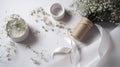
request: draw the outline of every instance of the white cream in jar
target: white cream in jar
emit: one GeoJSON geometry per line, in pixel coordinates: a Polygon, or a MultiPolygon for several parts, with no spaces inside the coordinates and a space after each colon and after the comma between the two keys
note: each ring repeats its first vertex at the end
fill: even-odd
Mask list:
{"type": "Polygon", "coordinates": [[[50,10],[51,14],[54,19],[59,20],[63,19],[65,15],[65,9],[62,5],[58,3],[55,3],[51,5],[50,10]]]}
{"type": "Polygon", "coordinates": [[[23,19],[18,15],[14,14],[10,16],[8,22],[6,26],[6,31],[8,35],[12,40],[16,42],[20,42],[26,39],[29,33],[29,29],[28,26],[24,20],[25,19],[23,19]]]}

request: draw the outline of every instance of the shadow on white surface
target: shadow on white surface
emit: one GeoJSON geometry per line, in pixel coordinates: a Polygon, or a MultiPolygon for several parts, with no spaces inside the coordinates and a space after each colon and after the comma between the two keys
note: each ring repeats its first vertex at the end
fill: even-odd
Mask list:
{"type": "Polygon", "coordinates": [[[33,31],[32,28],[29,28],[29,34],[26,40],[20,43],[25,44],[26,47],[27,45],[30,46],[34,45],[38,40],[37,36],[35,36],[33,32],[31,31],[33,31]]]}

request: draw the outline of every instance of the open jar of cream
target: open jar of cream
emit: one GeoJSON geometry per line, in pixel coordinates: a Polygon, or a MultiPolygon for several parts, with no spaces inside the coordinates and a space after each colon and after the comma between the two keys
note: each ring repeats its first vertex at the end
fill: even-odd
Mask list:
{"type": "Polygon", "coordinates": [[[24,20],[25,19],[23,19],[18,15],[13,14],[13,15],[10,16],[8,22],[6,26],[6,30],[7,34],[12,40],[16,42],[20,42],[26,39],[29,33],[29,29],[28,26],[24,20]]]}
{"type": "Polygon", "coordinates": [[[62,5],[58,3],[55,3],[51,5],[50,10],[52,17],[57,20],[61,20],[65,15],[65,9],[62,5]]]}

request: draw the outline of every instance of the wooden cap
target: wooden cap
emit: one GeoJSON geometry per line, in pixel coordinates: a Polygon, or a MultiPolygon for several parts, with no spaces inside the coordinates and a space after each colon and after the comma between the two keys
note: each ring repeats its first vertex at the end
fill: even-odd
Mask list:
{"type": "Polygon", "coordinates": [[[75,39],[80,40],[84,37],[84,36],[89,30],[93,25],[93,24],[90,20],[85,17],[82,18],[82,19],[76,26],[71,33],[71,34],[75,39]]]}

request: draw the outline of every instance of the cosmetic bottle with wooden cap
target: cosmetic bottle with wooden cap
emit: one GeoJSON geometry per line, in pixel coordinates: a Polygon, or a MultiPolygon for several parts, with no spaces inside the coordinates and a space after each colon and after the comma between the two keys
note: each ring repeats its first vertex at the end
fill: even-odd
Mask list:
{"type": "Polygon", "coordinates": [[[71,34],[73,37],[74,38],[78,40],[81,40],[90,29],[93,25],[93,24],[88,18],[84,17],[81,19],[81,20],[75,27],[72,31],[71,34]]]}

